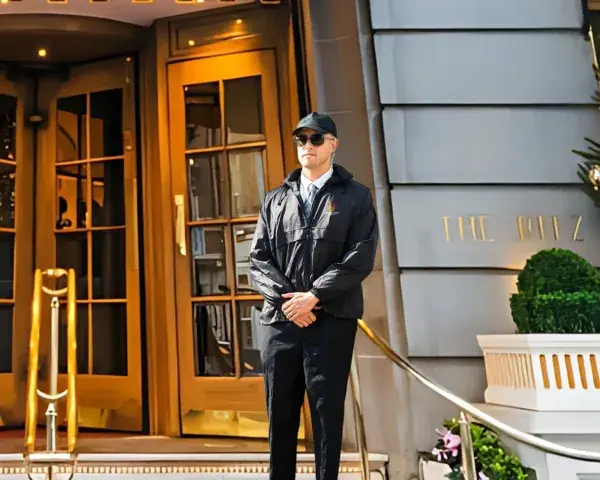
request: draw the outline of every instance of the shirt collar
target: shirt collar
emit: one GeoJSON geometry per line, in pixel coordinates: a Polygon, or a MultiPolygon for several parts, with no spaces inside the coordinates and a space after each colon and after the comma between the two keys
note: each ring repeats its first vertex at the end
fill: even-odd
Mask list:
{"type": "Polygon", "coordinates": [[[333,174],[333,168],[330,168],[326,173],[313,182],[312,182],[301,173],[300,178],[302,184],[307,190],[311,184],[314,184],[317,189],[321,189],[325,184],[329,180],[333,174]]]}

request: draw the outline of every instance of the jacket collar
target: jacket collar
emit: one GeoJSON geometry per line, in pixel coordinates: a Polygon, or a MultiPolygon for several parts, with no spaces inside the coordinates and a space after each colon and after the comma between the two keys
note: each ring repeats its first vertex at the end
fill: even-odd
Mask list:
{"type": "MultiPolygon", "coordinates": [[[[335,184],[350,181],[353,177],[353,175],[343,167],[334,163],[333,168],[333,173],[329,181],[325,184],[335,184]]],[[[302,168],[298,168],[289,174],[287,178],[285,179],[284,184],[293,189],[298,189],[298,181],[300,177],[302,168]]]]}

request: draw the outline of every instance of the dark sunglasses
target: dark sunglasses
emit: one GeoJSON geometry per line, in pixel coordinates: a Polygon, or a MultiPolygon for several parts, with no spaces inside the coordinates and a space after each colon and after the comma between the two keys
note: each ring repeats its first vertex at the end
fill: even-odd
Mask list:
{"type": "Polygon", "coordinates": [[[325,141],[328,137],[326,137],[322,134],[316,133],[309,136],[304,134],[300,134],[294,137],[296,142],[300,146],[305,146],[309,140],[313,146],[319,146],[323,145],[325,141]]]}

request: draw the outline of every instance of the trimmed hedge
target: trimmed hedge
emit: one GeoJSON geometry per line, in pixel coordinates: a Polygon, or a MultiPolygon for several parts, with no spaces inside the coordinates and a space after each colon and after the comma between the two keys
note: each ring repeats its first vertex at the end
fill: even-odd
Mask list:
{"type": "Polygon", "coordinates": [[[600,333],[600,272],[584,259],[570,250],[553,248],[539,251],[531,257],[518,277],[517,285],[518,293],[511,295],[510,304],[513,320],[519,333],[600,333]]]}

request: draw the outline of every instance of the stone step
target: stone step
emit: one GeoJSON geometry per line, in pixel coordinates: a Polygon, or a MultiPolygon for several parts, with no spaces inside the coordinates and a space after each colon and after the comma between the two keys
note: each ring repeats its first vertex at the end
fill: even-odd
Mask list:
{"type": "MultiPolygon", "coordinates": [[[[124,475],[127,479],[160,480],[170,479],[177,480],[190,480],[194,479],[213,480],[237,479],[254,480],[268,480],[268,454],[264,453],[156,454],[83,454],[79,456],[73,480],[122,480],[124,475]]],[[[23,457],[18,454],[0,454],[0,479],[28,480],[23,462],[23,457]]],[[[361,480],[359,456],[355,453],[342,453],[339,480],[361,480]]],[[[297,458],[297,479],[308,480],[315,479],[314,454],[300,453],[297,458]]],[[[371,480],[384,480],[387,455],[370,454],[371,480]]],[[[42,467],[34,467],[32,471],[32,480],[45,480],[47,471],[42,467]]],[[[71,471],[69,467],[60,467],[56,480],[67,480],[71,471]]]]}

